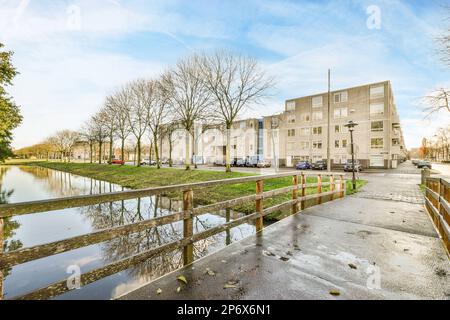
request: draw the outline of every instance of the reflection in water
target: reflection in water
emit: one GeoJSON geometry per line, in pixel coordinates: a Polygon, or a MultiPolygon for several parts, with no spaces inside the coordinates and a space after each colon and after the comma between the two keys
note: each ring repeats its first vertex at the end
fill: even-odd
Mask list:
{"type": "MultiPolygon", "coordinates": [[[[6,223],[4,229],[4,240],[9,246],[2,245],[5,253],[23,246],[27,247],[59,240],[101,229],[115,227],[165,215],[181,210],[182,202],[163,197],[147,197],[49,212],[15,217],[9,221],[11,231],[6,232],[6,223]]],[[[175,240],[183,238],[183,223],[177,222],[118,237],[112,240],[15,266],[5,273],[4,296],[8,298],[23,294],[68,277],[66,270],[69,265],[78,265],[84,273],[175,240]]],[[[77,176],[48,169],[29,167],[11,167],[7,174],[0,175],[0,180],[5,188],[14,187],[14,195],[10,202],[16,202],[74,195],[109,192],[123,190],[121,186],[92,179],[77,176]],[[13,181],[21,181],[20,185],[13,181]]],[[[182,266],[181,249],[149,260],[124,271],[96,282],[81,289],[69,292],[56,298],[61,299],[83,298],[88,299],[105,299],[114,297],[135,288],[182,266]]],[[[194,244],[194,254],[196,259],[204,256],[232,242],[254,233],[254,226],[245,224],[194,244]]],[[[194,234],[242,216],[237,213],[229,210],[194,217],[194,234]]]]}

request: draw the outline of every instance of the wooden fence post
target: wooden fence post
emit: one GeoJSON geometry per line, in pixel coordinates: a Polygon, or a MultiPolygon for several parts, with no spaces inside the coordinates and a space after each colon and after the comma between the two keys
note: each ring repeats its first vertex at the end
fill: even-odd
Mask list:
{"type": "MultiPolygon", "coordinates": [[[[183,192],[183,209],[185,213],[189,211],[189,216],[183,220],[183,238],[191,237],[193,234],[193,219],[191,213],[192,208],[193,210],[193,190],[187,190],[183,192]]],[[[184,265],[190,265],[193,261],[193,244],[189,244],[183,247],[183,261],[184,265]]]]}
{"type": "MultiPolygon", "coordinates": [[[[292,181],[294,188],[292,191],[292,198],[293,200],[297,200],[298,196],[298,175],[294,175],[292,178],[292,181]]],[[[298,212],[299,211],[298,207],[299,207],[297,202],[295,202],[292,206],[292,214],[294,214],[298,212]]]]}
{"type": "MultiPolygon", "coordinates": [[[[335,191],[335,181],[333,173],[331,176],[330,174],[330,191],[333,192],[335,191]]],[[[331,196],[331,201],[334,200],[334,193],[332,193],[331,196]]]]}
{"type": "MultiPolygon", "coordinates": [[[[301,197],[305,197],[306,195],[306,178],[303,172],[301,174],[301,197]]],[[[300,205],[300,209],[303,210],[305,209],[305,200],[301,200],[300,205]]]]}
{"type": "MultiPolygon", "coordinates": [[[[256,193],[257,197],[259,195],[261,196],[263,192],[263,180],[260,180],[256,181],[256,193]]],[[[256,233],[262,230],[263,228],[263,217],[260,217],[255,220],[256,233]]],[[[256,200],[255,205],[256,212],[261,213],[262,213],[263,209],[263,199],[261,198],[256,200]]]]}
{"type": "Polygon", "coordinates": [[[342,173],[340,176],[340,196],[341,198],[345,196],[345,183],[342,173]]]}
{"type": "Polygon", "coordinates": [[[320,174],[318,174],[317,179],[317,192],[319,195],[318,200],[318,204],[321,204],[322,202],[322,197],[320,195],[322,192],[322,175],[320,174]]]}

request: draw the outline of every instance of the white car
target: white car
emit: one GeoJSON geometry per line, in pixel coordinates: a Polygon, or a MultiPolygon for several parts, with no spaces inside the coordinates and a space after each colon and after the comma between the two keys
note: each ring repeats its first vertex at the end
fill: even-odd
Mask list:
{"type": "Polygon", "coordinates": [[[156,161],[155,160],[145,159],[143,160],[141,160],[140,165],[150,165],[148,166],[156,165],[156,161]]]}

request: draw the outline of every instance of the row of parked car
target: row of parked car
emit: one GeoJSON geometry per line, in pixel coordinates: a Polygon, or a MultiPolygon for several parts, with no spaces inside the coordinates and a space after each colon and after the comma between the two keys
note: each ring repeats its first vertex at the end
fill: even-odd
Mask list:
{"type": "MultiPolygon", "coordinates": [[[[272,163],[268,160],[258,160],[257,158],[249,157],[245,159],[243,158],[235,158],[230,161],[231,166],[236,167],[250,167],[267,168],[271,167],[272,163]]],[[[226,161],[224,160],[216,160],[213,164],[217,166],[224,166],[226,165],[226,161]]]]}
{"type": "Polygon", "coordinates": [[[431,169],[432,167],[431,163],[430,162],[425,160],[413,159],[412,162],[416,167],[420,169],[425,168],[431,169]]]}
{"type": "MultiPolygon", "coordinates": [[[[298,170],[310,170],[308,169],[317,170],[326,170],[327,168],[327,162],[324,160],[320,160],[313,163],[311,163],[308,161],[304,161],[297,163],[296,168],[298,170]]],[[[344,171],[348,172],[352,172],[353,170],[353,164],[352,160],[347,160],[347,161],[344,165],[344,171]]],[[[358,172],[362,171],[362,166],[359,162],[358,160],[355,160],[354,168],[355,172],[358,172]]]]}

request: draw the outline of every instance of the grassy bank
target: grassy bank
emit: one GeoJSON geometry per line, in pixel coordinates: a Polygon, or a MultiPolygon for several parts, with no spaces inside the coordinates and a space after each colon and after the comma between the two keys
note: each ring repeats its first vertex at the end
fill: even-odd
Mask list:
{"type": "MultiPolygon", "coordinates": [[[[35,165],[71,173],[117,184],[134,189],[179,184],[216,180],[256,175],[248,173],[236,172],[227,173],[222,171],[204,170],[193,170],[187,171],[182,169],[166,168],[157,169],[153,167],[143,167],[107,165],[76,163],[46,162],[31,162],[26,165],[35,165]]],[[[255,192],[255,182],[245,183],[208,188],[195,191],[195,199],[197,204],[203,205],[252,194],[255,192]]],[[[264,181],[264,191],[271,190],[288,186],[292,184],[292,177],[283,177],[264,181]]],[[[264,207],[269,207],[291,199],[291,194],[285,194],[279,196],[264,200],[264,207]]],[[[248,204],[233,208],[239,211],[246,213],[254,212],[254,204],[248,204]]],[[[313,183],[317,181],[315,177],[308,177],[306,182],[313,183]]],[[[311,194],[316,192],[316,188],[307,188],[307,194],[311,194]]],[[[364,185],[366,181],[358,180],[358,188],[364,185]]],[[[348,193],[351,194],[351,187],[348,181],[347,186],[348,193]]],[[[171,197],[179,198],[181,194],[172,194],[171,197]]],[[[269,220],[277,217],[277,215],[268,218],[269,220]]],[[[326,191],[328,187],[322,189],[326,191]]]]}

